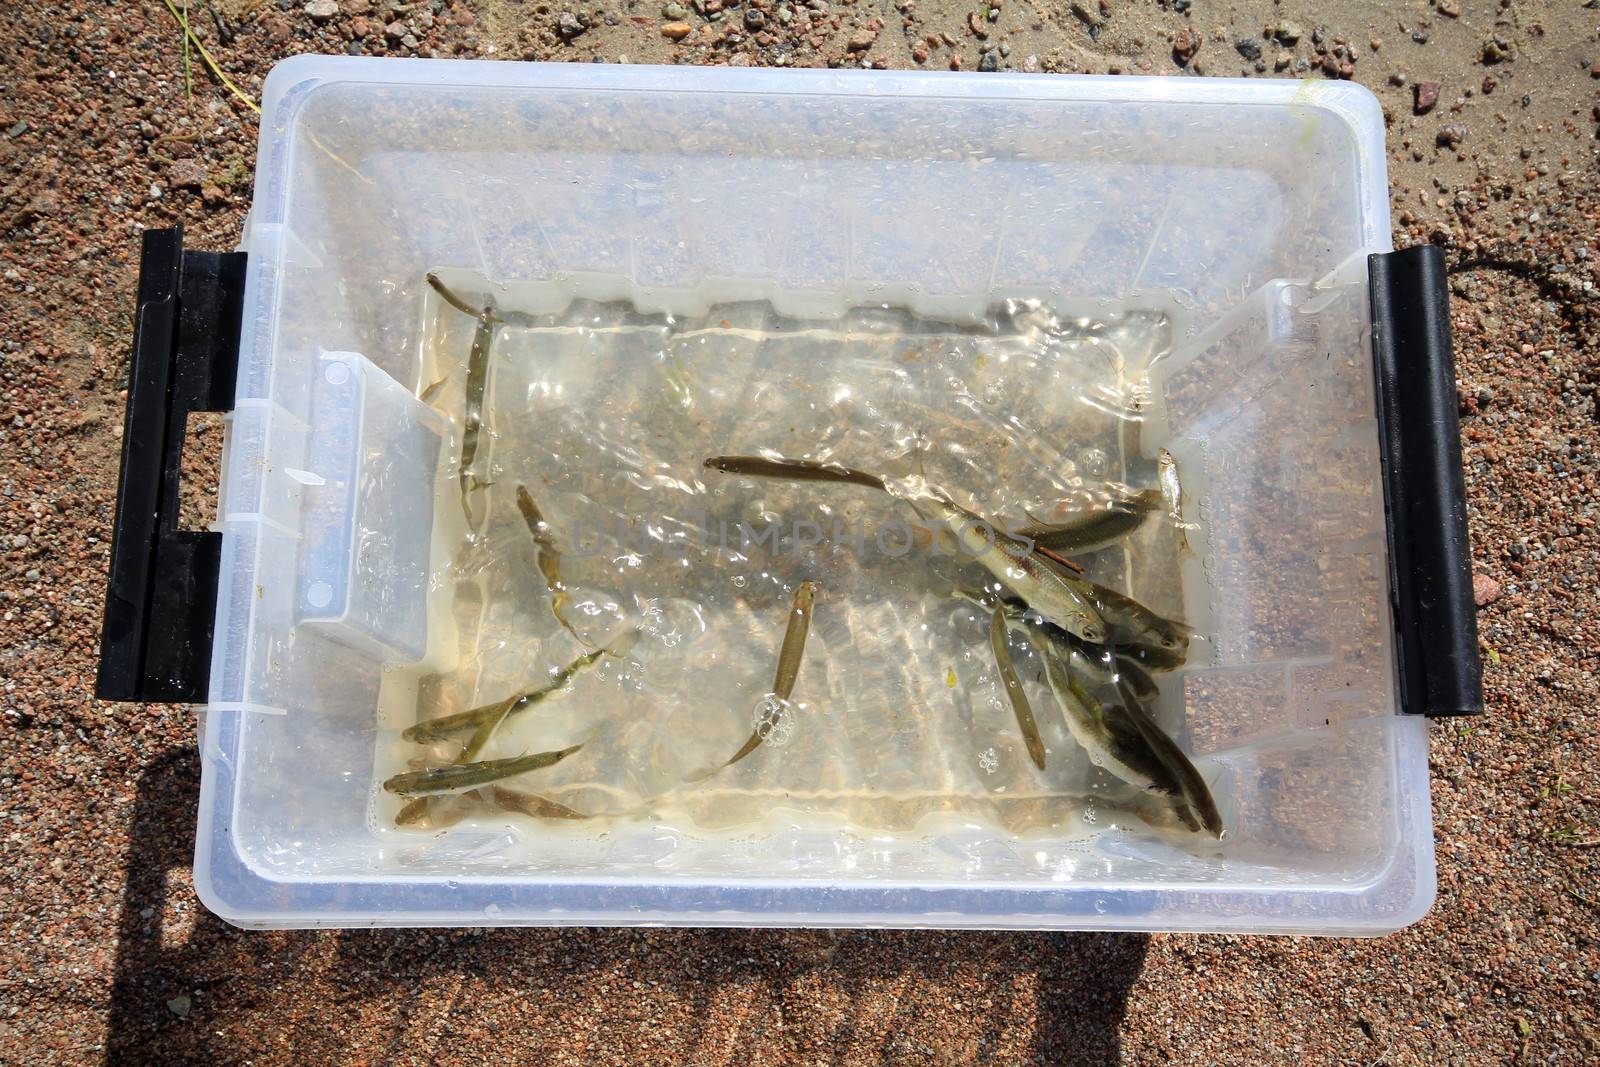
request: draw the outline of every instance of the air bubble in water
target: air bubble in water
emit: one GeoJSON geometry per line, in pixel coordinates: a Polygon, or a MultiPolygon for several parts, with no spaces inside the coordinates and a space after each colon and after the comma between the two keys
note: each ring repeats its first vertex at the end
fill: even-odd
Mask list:
{"type": "Polygon", "coordinates": [[[793,738],[796,706],[790,702],[781,699],[769,693],[755,707],[753,727],[756,733],[769,745],[781,746],[786,744],[793,738]]]}
{"type": "Polygon", "coordinates": [[[735,588],[744,588],[747,584],[747,578],[743,575],[736,575],[732,577],[731,581],[735,588]]]}
{"type": "Polygon", "coordinates": [[[998,769],[999,763],[997,752],[992,746],[981,753],[978,760],[979,766],[984,772],[992,774],[998,769]]]}
{"type": "Polygon", "coordinates": [[[705,631],[706,627],[698,605],[678,599],[659,598],[641,601],[642,628],[652,640],[664,647],[671,648],[697,637],[705,631]]]}
{"type": "Polygon", "coordinates": [[[1109,458],[1103,450],[1096,448],[1091,448],[1083,451],[1080,456],[1080,462],[1086,476],[1093,478],[1104,478],[1109,471],[1109,458]]]}

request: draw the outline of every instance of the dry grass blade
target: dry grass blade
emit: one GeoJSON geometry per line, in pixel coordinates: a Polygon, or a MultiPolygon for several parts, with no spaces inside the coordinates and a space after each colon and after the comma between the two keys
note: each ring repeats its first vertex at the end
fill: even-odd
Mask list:
{"type": "Polygon", "coordinates": [[[166,7],[182,28],[186,42],[191,43],[203,62],[220,83],[259,117],[260,108],[253,99],[238,86],[222,69],[210,52],[193,32],[187,18],[187,3],[183,12],[170,0],[162,0],[166,7]]]}
{"type": "Polygon", "coordinates": [[[192,99],[193,90],[192,81],[191,50],[191,39],[192,35],[189,23],[189,7],[188,0],[185,0],[182,12],[181,24],[183,32],[183,43],[184,49],[183,56],[185,88],[186,99],[192,99]]]}

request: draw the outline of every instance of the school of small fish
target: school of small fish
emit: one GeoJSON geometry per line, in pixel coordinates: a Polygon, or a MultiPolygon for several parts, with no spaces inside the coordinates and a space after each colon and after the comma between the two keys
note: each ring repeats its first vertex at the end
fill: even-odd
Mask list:
{"type": "MultiPolygon", "coordinates": [[[[725,474],[849,486],[885,493],[952,538],[973,564],[971,579],[953,592],[988,612],[990,651],[1031,763],[1043,772],[1049,755],[1011,651],[1015,640],[1032,646],[1043,665],[1044,680],[1069,734],[1095,764],[1129,785],[1163,799],[1189,830],[1221,839],[1225,826],[1208,785],[1186,753],[1158,724],[1150,707],[1160,691],[1150,672],[1172,671],[1185,664],[1193,631],[1185,623],[1163,617],[1124,594],[1089,580],[1073,557],[1096,551],[1129,537],[1154,514],[1165,514],[1188,549],[1177,463],[1165,448],[1158,450],[1156,488],[1111,494],[1094,506],[1008,530],[958,503],[950,492],[920,476],[888,478],[833,462],[768,456],[710,456],[702,466],[725,474]]],[[[626,656],[641,631],[631,628],[600,648],[582,637],[567,619],[569,598],[554,533],[525,485],[516,486],[516,501],[536,547],[535,559],[557,622],[590,650],[531,688],[469,710],[422,720],[402,733],[404,740],[433,745],[464,734],[460,751],[445,765],[418,765],[383,782],[385,790],[408,799],[396,818],[397,825],[439,828],[475,814],[508,811],[542,819],[584,819],[590,816],[540,795],[511,790],[497,784],[553,766],[582,749],[582,742],[552,751],[485,760],[480,755],[504,722],[561,693],[575,676],[605,656],[626,656]]],[[[471,527],[483,519],[474,495],[487,484],[475,470],[491,347],[503,318],[490,300],[476,307],[429,274],[426,281],[448,305],[476,320],[467,362],[463,441],[459,469],[462,504],[471,527]]],[[[703,780],[748,757],[780,729],[798,678],[819,587],[806,580],[796,590],[763,714],[747,741],[724,762],[686,778],[687,783],[703,780]]]]}
{"type": "Polygon", "coordinates": [[[1175,464],[1163,449],[1160,489],[1137,492],[1051,523],[1038,521],[1011,531],[956,503],[947,491],[918,476],[892,480],[836,463],[769,456],[716,456],[703,461],[706,468],[729,474],[866,487],[886,493],[908,504],[921,518],[943,524],[968,556],[991,577],[957,593],[991,611],[990,639],[997,670],[1032,762],[1043,771],[1048,753],[1010,653],[1012,635],[1019,635],[1035,648],[1045,664],[1048,685],[1071,736],[1098,765],[1129,785],[1167,800],[1187,827],[1221,838],[1224,829],[1219,810],[1202,776],[1180,746],[1158,726],[1148,707],[1158,691],[1148,671],[1172,671],[1185,663],[1193,631],[1186,624],[1163,617],[1132,598],[1088,579],[1068,556],[1097,550],[1130,535],[1159,509],[1181,507],[1175,464]]]}

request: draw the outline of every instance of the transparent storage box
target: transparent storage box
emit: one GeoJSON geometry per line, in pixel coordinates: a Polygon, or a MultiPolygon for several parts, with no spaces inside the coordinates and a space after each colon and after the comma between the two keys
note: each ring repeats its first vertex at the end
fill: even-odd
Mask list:
{"type": "MultiPolygon", "coordinates": [[[[734,70],[299,57],[278,65],[266,83],[220,507],[214,632],[200,733],[203,769],[194,884],[209,909],[243,927],[607,924],[894,926],[1378,934],[1417,920],[1435,895],[1425,718],[1402,713],[1367,257],[1390,250],[1382,111],[1366,89],[1340,82],[734,70]],[[998,509],[1041,498],[1062,470],[1124,473],[1166,447],[1183,475],[1186,546],[1140,591],[1196,628],[1189,661],[1161,679],[1160,720],[1212,785],[1227,828],[1221,839],[1154,829],[1111,804],[1050,808],[1049,773],[1095,775],[1058,724],[1047,735],[1055,771],[1034,775],[997,686],[982,614],[918,582],[914,555],[872,565],[830,532],[790,553],[714,545],[667,559],[692,498],[715,518],[878,515],[893,508],[823,487],[742,480],[702,469],[705,455],[763,449],[914,470],[915,457],[870,439],[873,424],[929,446],[923,471],[998,509]],[[470,816],[440,827],[403,827],[381,782],[409,765],[401,732],[431,706],[458,708],[494,699],[578,650],[547,610],[532,543],[509,501],[511,483],[534,485],[553,523],[631,521],[640,543],[580,575],[594,619],[646,619],[633,653],[580,678],[498,755],[579,740],[587,749],[548,777],[555,798],[614,809],[582,820],[470,816]],[[652,804],[749,731],[749,707],[768,683],[796,580],[821,584],[790,727],[701,793],[652,804]],[[463,448],[466,360],[476,325],[428,284],[430,271],[452,292],[486,294],[502,315],[484,401],[480,517],[451,491],[463,448]],[[1074,359],[1116,365],[1136,430],[1057,446],[1043,429],[1098,404],[1074,359]],[[501,635],[462,680],[461,568],[484,603],[470,624],[501,635]],[[969,370],[960,407],[936,372],[969,370]],[[473,563],[452,554],[475,525],[473,563]]],[[[1169,551],[1175,524],[1156,524],[1149,538],[1093,558],[1094,574],[1137,574],[1141,552],[1169,551]]]]}

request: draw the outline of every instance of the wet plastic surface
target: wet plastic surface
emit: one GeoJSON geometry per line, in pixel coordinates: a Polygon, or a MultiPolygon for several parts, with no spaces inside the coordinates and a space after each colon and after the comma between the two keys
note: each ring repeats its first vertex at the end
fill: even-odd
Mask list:
{"type": "MultiPolygon", "coordinates": [[[[1380,113],[1368,94],[1349,85],[569,68],[316,59],[286,62],[269,82],[251,230],[247,325],[222,510],[224,556],[196,873],[203,898],[242,925],[634,922],[1384,931],[1416,918],[1432,897],[1424,723],[1395,716],[1364,255],[1388,247],[1380,113]],[[468,319],[450,325],[427,295],[423,274],[439,268],[503,285],[507,301],[548,300],[552,327],[670,324],[683,373],[669,372],[598,330],[505,336],[488,414],[499,471],[533,481],[562,523],[686,512],[650,503],[698,479],[712,511],[734,520],[888,510],[792,486],[710,483],[688,452],[781,448],[871,466],[929,433],[928,473],[997,513],[1049,498],[1062,466],[1129,460],[1061,423],[1092,410],[1081,381],[1051,378],[1077,354],[1045,367],[1003,306],[1043,307],[1082,334],[1137,322],[1122,350],[1156,350],[1144,414],[1180,460],[1202,533],[1165,602],[1201,626],[1207,648],[1163,697],[1163,715],[1227,798],[1228,837],[1201,847],[1133,825],[1086,825],[1080,775],[1056,815],[1007,819],[993,801],[999,782],[1020,789],[1026,762],[986,672],[981,623],[898,560],[864,584],[854,555],[822,602],[796,699],[818,705],[783,749],[790,779],[762,780],[758,763],[730,769],[724,788],[822,789],[825,767],[921,766],[937,755],[949,795],[980,797],[988,807],[889,810],[906,791],[893,783],[826,811],[721,829],[711,800],[689,818],[456,826],[436,836],[395,831],[373,784],[394,769],[394,732],[416,718],[421,679],[450,666],[441,635],[410,623],[453,549],[437,520],[426,391],[437,352],[462,350],[468,319]],[[338,352],[368,385],[357,426],[326,402],[326,368],[338,352]],[[898,699],[927,709],[914,738],[867,714],[898,699]],[[1040,441],[1072,442],[983,476],[988,451],[1035,449],[1040,441]],[[718,392],[711,426],[680,425],[696,391],[718,392]],[[773,339],[801,321],[821,332],[809,341],[773,339]],[[905,361],[905,336],[938,339],[905,361]],[[952,403],[956,381],[978,404],[952,403]]],[[[674,699],[613,737],[635,757],[655,739],[675,767],[737,743],[770,670],[787,600],[803,570],[758,565],[708,597],[644,552],[635,585],[589,584],[633,608],[660,587],[717,621],[675,649],[646,641],[637,659],[649,680],[680,671],[674,699]]],[[[598,672],[562,698],[569,725],[645,707],[655,679],[604,708],[596,697],[627,682],[598,672]]],[[[556,665],[556,635],[507,617],[505,656],[556,665]]]]}

